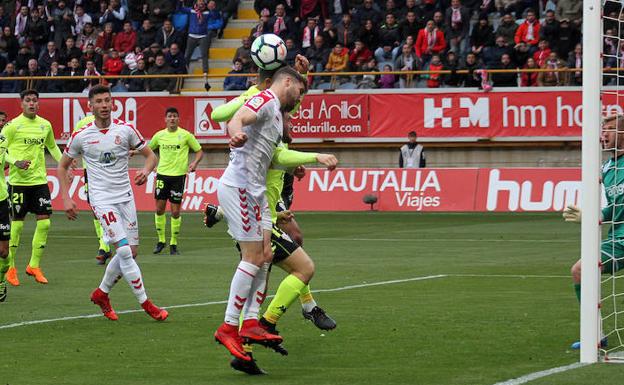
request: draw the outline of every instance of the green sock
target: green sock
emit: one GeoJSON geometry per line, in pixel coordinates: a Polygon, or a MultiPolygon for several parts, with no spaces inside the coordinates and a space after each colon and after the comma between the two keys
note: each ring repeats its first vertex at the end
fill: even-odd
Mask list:
{"type": "Polygon", "coordinates": [[[21,235],[24,225],[24,221],[12,221],[11,226],[11,232],[10,236],[9,249],[8,262],[10,267],[15,267],[15,257],[17,250],[19,246],[21,235]]]}
{"type": "Polygon", "coordinates": [[[156,230],[158,237],[158,242],[163,243],[167,242],[166,241],[165,226],[166,228],[166,217],[164,214],[162,215],[155,214],[155,224],[156,230]]]}
{"type": "Polygon", "coordinates": [[[9,268],[8,258],[0,258],[0,282],[3,282],[5,279],[5,275],[9,268]]]}
{"type": "Polygon", "coordinates": [[[577,298],[579,301],[580,303],[581,295],[581,285],[580,283],[576,284],[575,282],[574,287],[574,288],[577,298]]]}
{"type": "Polygon", "coordinates": [[[301,301],[302,306],[306,312],[310,312],[317,305],[311,292],[310,286],[306,285],[301,291],[299,295],[300,303],[301,301]]]}
{"type": "Polygon", "coordinates": [[[110,250],[110,246],[104,241],[103,234],[103,229],[99,220],[98,219],[94,219],[93,221],[96,234],[98,238],[99,244],[99,249],[106,251],[104,252],[109,252],[110,250]]]}
{"type": "Polygon", "coordinates": [[[40,264],[40,261],[44,251],[47,241],[48,232],[50,227],[50,219],[37,220],[36,227],[32,242],[32,252],[30,261],[29,265],[34,268],[38,268],[40,264]]]}
{"type": "Polygon", "coordinates": [[[294,275],[288,275],[280,284],[274,297],[263,316],[268,321],[274,324],[276,324],[281,317],[292,304],[299,296],[301,291],[307,285],[294,275]]]}
{"type": "Polygon", "coordinates": [[[182,218],[181,219],[181,216],[177,218],[171,217],[171,236],[170,245],[177,245],[177,239],[180,231],[182,218]]]}

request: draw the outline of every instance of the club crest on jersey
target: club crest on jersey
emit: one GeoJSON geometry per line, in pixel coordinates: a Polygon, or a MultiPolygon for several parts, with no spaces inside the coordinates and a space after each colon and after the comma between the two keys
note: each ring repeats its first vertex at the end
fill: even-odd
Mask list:
{"type": "Polygon", "coordinates": [[[115,136],[115,141],[113,142],[117,145],[120,145],[121,143],[121,137],[118,135],[115,136]]]}

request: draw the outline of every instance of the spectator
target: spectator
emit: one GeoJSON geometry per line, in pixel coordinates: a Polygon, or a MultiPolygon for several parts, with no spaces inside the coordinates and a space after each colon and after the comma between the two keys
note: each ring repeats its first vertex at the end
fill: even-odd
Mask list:
{"type": "Polygon", "coordinates": [[[582,73],[581,71],[583,63],[582,58],[582,44],[577,44],[573,52],[569,52],[568,67],[569,68],[577,69],[577,71],[571,73],[570,80],[570,86],[582,86],[582,73]]]}
{"type": "Polygon", "coordinates": [[[555,71],[566,68],[565,63],[559,59],[556,52],[551,52],[549,58],[546,62],[542,67],[544,69],[550,69],[554,71],[540,72],[537,79],[538,85],[542,87],[547,86],[563,86],[568,84],[567,77],[567,72],[563,72],[555,71]]]}
{"type": "Polygon", "coordinates": [[[209,10],[207,27],[208,33],[208,49],[209,49],[213,39],[216,39],[223,26],[223,18],[220,11],[216,8],[216,1],[210,0],[207,5],[208,12],[209,10]]]}
{"type": "Polygon", "coordinates": [[[178,74],[187,74],[187,65],[185,61],[184,56],[181,51],[178,45],[175,43],[171,45],[169,51],[165,55],[165,60],[168,66],[172,69],[173,73],[178,74]]]}
{"type": "MultiPolygon", "coordinates": [[[[143,78],[133,77],[124,79],[125,85],[129,92],[143,92],[148,90],[147,85],[147,79],[143,78]]],[[[137,67],[130,72],[130,76],[143,76],[149,74],[146,70],[146,65],[145,60],[139,59],[137,62],[137,67]]]]}
{"type": "Polygon", "coordinates": [[[472,51],[474,53],[478,56],[481,55],[485,47],[489,47],[493,45],[494,39],[494,33],[492,28],[489,24],[488,18],[480,18],[478,24],[474,28],[470,40],[472,51]]]}
{"type": "MultiPolygon", "coordinates": [[[[253,64],[250,54],[251,43],[251,39],[248,37],[243,37],[241,42],[242,46],[238,47],[232,60],[241,59],[243,64],[243,68],[244,72],[250,72],[253,64]]],[[[291,50],[287,45],[288,53],[290,55],[291,50]]]]}
{"type": "Polygon", "coordinates": [[[559,57],[566,57],[570,51],[572,51],[576,45],[581,42],[581,35],[580,31],[576,25],[570,23],[568,19],[563,19],[560,21],[559,36],[559,40],[555,46],[555,50],[559,57]]]}
{"type": "MultiPolygon", "coordinates": [[[[338,42],[337,29],[335,28],[331,19],[325,19],[324,22],[324,28],[322,32],[322,36],[323,36],[325,41],[328,46],[333,46],[338,42]]],[[[344,44],[340,43],[342,44],[344,48],[344,44]]]]}
{"type": "Polygon", "coordinates": [[[465,87],[481,87],[482,80],[480,74],[475,71],[482,68],[482,67],[474,53],[468,53],[466,57],[465,64],[461,69],[469,71],[464,76],[463,82],[465,87]]]}
{"type": "Polygon", "coordinates": [[[370,61],[373,56],[372,52],[365,46],[361,40],[357,40],[353,48],[349,57],[350,66],[352,70],[357,71],[361,71],[363,66],[370,61]]]}
{"type": "Polygon", "coordinates": [[[536,62],[537,66],[541,68],[549,57],[550,55],[551,50],[548,45],[548,42],[545,40],[541,40],[538,44],[538,49],[533,55],[533,57],[536,62]]]}
{"type": "MultiPolygon", "coordinates": [[[[439,72],[433,72],[424,76],[427,80],[426,84],[428,88],[439,88],[441,84],[442,76],[439,72]]],[[[430,71],[440,71],[444,69],[443,64],[438,53],[431,56],[431,60],[425,69],[425,70],[430,71]]]]}
{"type": "Polygon", "coordinates": [[[74,10],[74,31],[75,35],[80,35],[84,28],[87,23],[92,24],[92,19],[90,15],[86,13],[83,6],[77,3],[74,10]]]}
{"type": "Polygon", "coordinates": [[[149,48],[149,49],[144,51],[144,58],[146,62],[146,67],[148,71],[154,65],[156,60],[156,56],[159,54],[163,54],[164,56],[164,53],[162,53],[161,48],[157,43],[152,43],[149,48]]]}
{"type": "MultiPolygon", "coordinates": [[[[380,76],[379,81],[379,88],[388,89],[395,88],[396,79],[396,75],[392,74],[385,73],[380,76]]],[[[388,72],[392,71],[392,67],[388,64],[387,64],[383,66],[383,72],[388,72]]]]}
{"type": "Polygon", "coordinates": [[[580,20],[582,19],[582,1],[578,0],[558,0],[556,8],[556,15],[559,20],[567,19],[570,20],[576,24],[580,24],[580,20]]]}
{"type": "Polygon", "coordinates": [[[374,4],[373,0],[364,0],[362,5],[356,9],[355,13],[356,21],[362,24],[366,20],[372,20],[374,24],[379,25],[382,19],[381,13],[374,8],[374,4]]]}
{"type": "Polygon", "coordinates": [[[35,57],[30,49],[27,45],[23,45],[19,50],[18,54],[16,56],[15,61],[15,69],[18,74],[22,76],[27,72],[28,68],[28,64],[31,59],[35,59],[35,57]]]}
{"type": "Polygon", "coordinates": [[[70,8],[66,6],[66,2],[63,0],[59,0],[56,6],[51,11],[48,21],[53,28],[53,38],[57,47],[61,47],[63,43],[69,37],[73,37],[73,29],[75,22],[74,15],[70,8]]]}
{"type": "Polygon", "coordinates": [[[186,46],[185,59],[186,63],[190,64],[193,53],[197,46],[199,45],[202,62],[202,67],[203,73],[208,73],[208,51],[211,43],[210,40],[211,38],[208,34],[209,11],[204,0],[196,0],[194,8],[183,7],[179,8],[184,12],[190,15],[189,21],[190,21],[186,46]]]}
{"type": "Polygon", "coordinates": [[[394,15],[397,20],[403,15],[401,10],[398,8],[394,0],[386,0],[385,3],[384,11],[386,15],[390,13],[394,15]]]}
{"type": "Polygon", "coordinates": [[[38,61],[39,66],[41,70],[46,72],[50,69],[52,62],[58,62],[60,59],[60,54],[58,50],[54,41],[47,42],[47,49],[41,52],[38,61]]]}
{"type": "Polygon", "coordinates": [[[481,0],[478,9],[479,18],[485,17],[489,17],[490,14],[494,14],[496,11],[495,0],[481,0]]]}
{"type": "Polygon", "coordinates": [[[399,168],[426,168],[426,159],[423,146],[417,143],[417,134],[414,130],[408,133],[408,143],[404,145],[400,148],[399,161],[399,168]]]}
{"type": "Polygon", "coordinates": [[[147,49],[150,45],[156,41],[157,32],[149,19],[144,19],[142,25],[142,29],[138,32],[137,36],[137,40],[136,44],[147,49]]]}
{"type": "MultiPolygon", "coordinates": [[[[494,87],[518,87],[518,76],[516,72],[506,72],[504,73],[491,73],[491,79],[494,87]]],[[[494,67],[494,69],[507,70],[511,70],[516,69],[512,62],[509,54],[503,54],[500,63],[494,67]]]]}
{"type": "Polygon", "coordinates": [[[399,30],[401,41],[404,42],[408,36],[412,36],[415,40],[417,38],[418,32],[422,27],[421,23],[418,22],[415,11],[408,11],[405,20],[402,21],[399,26],[399,30]]]}
{"type": "Polygon", "coordinates": [[[60,50],[60,57],[59,64],[63,69],[73,58],[80,60],[83,54],[81,50],[75,46],[74,38],[70,37],[65,40],[65,47],[60,50]]]}
{"type": "Polygon", "coordinates": [[[305,55],[308,59],[310,64],[310,70],[313,72],[323,72],[324,69],[329,57],[330,52],[329,48],[325,47],[324,40],[322,36],[316,36],[314,42],[314,46],[307,49],[305,55]]]}
{"type": "Polygon", "coordinates": [[[327,1],[323,0],[301,0],[300,2],[301,4],[299,14],[300,19],[305,20],[311,17],[319,18],[324,20],[328,18],[329,16],[327,12],[327,1]]]}
{"type": "MultiPolygon", "coordinates": [[[[295,42],[293,38],[290,38],[286,39],[285,44],[287,49],[287,53],[285,61],[288,65],[293,66],[294,66],[296,60],[296,56],[300,54],[302,54],[301,53],[298,48],[297,46],[296,48],[295,42]]],[[[250,71],[245,69],[245,62],[243,59],[243,70],[244,72],[248,72],[250,71]]]]}
{"type": "MultiPolygon", "coordinates": [[[[352,47],[355,40],[357,34],[355,25],[352,22],[352,18],[351,14],[347,12],[342,14],[342,19],[340,23],[336,26],[337,40],[339,42],[346,47],[352,47]]],[[[330,5],[332,4],[330,1],[330,5]]]]}
{"type": "Polygon", "coordinates": [[[172,44],[177,44],[180,49],[183,49],[185,43],[185,39],[183,33],[175,29],[171,21],[169,20],[164,20],[162,27],[158,31],[156,35],[155,42],[159,44],[162,48],[164,53],[168,53],[167,52],[172,44]]]}
{"type": "Polygon", "coordinates": [[[361,29],[359,33],[359,38],[364,44],[367,47],[372,51],[373,51],[379,47],[379,35],[372,20],[369,19],[364,21],[363,27],[361,29]]]}
{"type": "Polygon", "coordinates": [[[470,24],[470,10],[463,6],[459,0],[451,0],[451,7],[446,10],[446,25],[448,28],[446,32],[446,38],[448,41],[450,50],[457,52],[462,55],[468,51],[468,43],[470,24]]]}
{"type": "Polygon", "coordinates": [[[20,45],[27,41],[27,37],[26,33],[27,29],[27,25],[29,21],[29,7],[24,5],[20,7],[19,13],[15,17],[13,25],[11,29],[14,33],[14,35],[17,39],[20,45]]]}
{"type": "Polygon", "coordinates": [[[295,27],[293,21],[286,15],[285,10],[285,4],[278,4],[275,9],[275,14],[269,21],[269,27],[272,33],[277,35],[284,39],[291,36],[295,35],[295,27]]]}
{"type": "MultiPolygon", "coordinates": [[[[221,11],[223,22],[223,24],[219,32],[218,37],[219,39],[223,38],[223,33],[226,28],[230,18],[237,13],[239,0],[222,0],[217,4],[217,8],[221,11]]],[[[292,16],[287,14],[287,15],[292,21],[292,16]]],[[[291,5],[294,1],[290,0],[291,5]]]]}
{"type": "Polygon", "coordinates": [[[540,24],[536,17],[535,10],[529,9],[525,20],[518,28],[515,35],[515,43],[518,44],[522,42],[527,44],[529,47],[529,53],[532,54],[536,50],[539,39],[540,24]]]}
{"type": "MultiPolygon", "coordinates": [[[[19,92],[20,84],[21,83],[17,80],[10,81],[4,80],[0,82],[0,93],[15,93],[19,92]]],[[[0,75],[1,78],[10,78],[18,76],[15,70],[15,66],[13,63],[9,62],[6,66],[4,70],[0,75]]]]}
{"type": "MultiPolygon", "coordinates": [[[[539,72],[522,72],[520,77],[521,79],[520,83],[521,87],[534,87],[538,85],[537,80],[539,72]]],[[[537,69],[539,68],[533,58],[528,58],[526,65],[523,66],[523,69],[537,69]]]]}
{"type": "Polygon", "coordinates": [[[317,20],[313,18],[309,18],[307,21],[307,25],[304,28],[302,32],[302,42],[301,47],[304,49],[310,48],[315,40],[317,36],[321,35],[321,31],[317,25],[317,20]]]}
{"type": "MultiPolygon", "coordinates": [[[[400,55],[396,58],[394,65],[395,70],[406,71],[414,71],[420,69],[420,65],[418,57],[415,55],[414,50],[410,45],[404,44],[402,47],[402,51],[400,55]]],[[[412,83],[412,77],[415,75],[401,75],[399,79],[400,88],[410,87],[412,83]]]]}
{"type": "MultiPolygon", "coordinates": [[[[365,89],[378,88],[379,84],[380,76],[376,74],[366,74],[361,77],[358,81],[357,88],[360,89],[365,89]]],[[[372,58],[362,66],[361,71],[364,72],[379,72],[376,60],[372,58]]]]}
{"type": "Polygon", "coordinates": [[[131,52],[133,52],[137,42],[137,34],[133,29],[131,21],[125,21],[123,25],[123,30],[116,35],[114,41],[114,48],[119,54],[122,57],[131,52]]]}
{"type": "Polygon", "coordinates": [[[456,73],[460,68],[459,60],[457,56],[453,51],[449,51],[446,56],[446,60],[444,66],[445,69],[452,72],[443,76],[443,80],[444,84],[450,87],[463,87],[463,82],[464,76],[456,73]]]}
{"type": "MultiPolygon", "coordinates": [[[[120,75],[124,67],[124,64],[118,52],[114,49],[112,49],[105,59],[102,69],[104,75],[109,76],[116,76],[120,75]]],[[[117,79],[109,79],[107,80],[112,86],[116,86],[117,79]]]]}
{"type": "Polygon", "coordinates": [[[378,63],[378,67],[381,69],[388,65],[392,68],[396,56],[392,44],[387,43],[380,47],[376,49],[374,53],[375,58],[378,63]]]}
{"type": "Polygon", "coordinates": [[[100,25],[104,25],[108,23],[112,23],[114,33],[117,33],[121,31],[123,27],[123,23],[126,19],[127,11],[126,7],[121,5],[120,0],[110,0],[110,2],[101,16],[100,15],[99,21],[100,25]]]}
{"type": "MultiPolygon", "coordinates": [[[[166,91],[173,92],[176,82],[176,78],[149,78],[148,81],[148,91],[166,91]]],[[[164,55],[160,52],[155,59],[155,63],[148,71],[148,75],[169,75],[173,73],[170,67],[166,64],[164,55]]]]}
{"type": "Polygon", "coordinates": [[[423,10],[417,3],[416,0],[406,0],[403,9],[402,13],[398,19],[402,19],[406,18],[409,12],[413,12],[416,17],[416,21],[419,25],[416,32],[424,27],[423,10]]]}
{"type": "Polygon", "coordinates": [[[76,46],[84,51],[88,44],[96,45],[98,37],[98,34],[91,23],[86,23],[81,33],[77,36],[76,46]]]}
{"type": "Polygon", "coordinates": [[[517,64],[518,66],[522,66],[526,63],[528,58],[533,56],[530,53],[530,48],[527,43],[521,42],[514,47],[512,54],[512,58],[513,62],[517,64]]]}
{"type": "Polygon", "coordinates": [[[448,28],[445,24],[444,16],[442,12],[437,10],[434,14],[432,19],[434,22],[435,27],[444,34],[445,38],[446,38],[448,32],[448,28]]]}
{"type": "MultiPolygon", "coordinates": [[[[10,27],[4,27],[3,32],[1,37],[0,35],[0,53],[8,59],[8,61],[12,61],[16,58],[20,45],[17,38],[12,34],[10,27]]],[[[25,45],[27,43],[22,43],[25,45]]]]}
{"type": "Polygon", "coordinates": [[[342,72],[347,69],[349,56],[348,53],[348,49],[344,48],[340,43],[336,43],[328,59],[325,69],[328,72],[342,72]]]}
{"type": "MultiPolygon", "coordinates": [[[[40,70],[37,60],[32,59],[29,60],[27,69],[23,75],[23,76],[32,77],[45,76],[45,72],[40,70]]],[[[40,80],[33,80],[30,88],[42,92],[45,90],[45,85],[44,81],[40,80]]]]}
{"type": "MultiPolygon", "coordinates": [[[[60,80],[56,80],[46,79],[44,82],[44,92],[53,93],[63,93],[63,85],[64,81],[60,80]]],[[[59,68],[59,63],[55,61],[51,63],[50,68],[45,75],[46,77],[51,78],[57,77],[61,75],[59,68]]]]}
{"type": "Polygon", "coordinates": [[[81,59],[81,68],[87,68],[88,61],[93,61],[94,65],[98,71],[102,69],[103,61],[102,55],[96,52],[93,44],[89,43],[86,47],[86,49],[81,59]]]}
{"type": "Polygon", "coordinates": [[[95,49],[97,53],[102,54],[109,51],[112,48],[114,48],[114,42],[116,34],[113,31],[113,23],[106,23],[104,27],[103,31],[99,33],[96,42],[95,49]]]}
{"type": "Polygon", "coordinates": [[[502,16],[499,26],[496,30],[495,35],[497,38],[501,36],[504,38],[507,45],[514,44],[515,42],[515,37],[518,26],[515,22],[511,14],[507,13],[502,16]]]}
{"type": "MultiPolygon", "coordinates": [[[[224,90],[228,91],[235,90],[247,90],[247,77],[238,76],[234,77],[231,77],[226,77],[224,81],[224,90]]],[[[236,59],[233,63],[233,69],[227,74],[244,74],[243,68],[243,64],[240,59],[236,59]]]]}
{"type": "MultiPolygon", "coordinates": [[[[492,67],[499,63],[501,58],[503,54],[507,54],[511,55],[513,51],[507,44],[505,38],[502,36],[497,36],[495,44],[493,47],[485,47],[482,52],[483,61],[487,67],[492,67]]],[[[524,63],[515,63],[520,66],[524,63]]]]}
{"type": "Polygon", "coordinates": [[[26,27],[25,34],[27,36],[27,40],[33,45],[35,55],[39,55],[41,51],[48,41],[50,32],[50,27],[45,17],[41,17],[37,8],[31,9],[31,18],[28,23],[26,27]]]}
{"type": "Polygon", "coordinates": [[[278,2],[277,0],[254,0],[254,10],[255,10],[257,14],[261,15],[264,10],[266,10],[270,16],[271,13],[275,11],[276,6],[278,2]]]}
{"type": "Polygon", "coordinates": [[[75,80],[67,80],[63,82],[63,92],[70,92],[77,93],[82,92],[83,88],[82,74],[79,67],[80,65],[79,60],[73,57],[69,62],[67,66],[63,75],[66,76],[75,77],[75,80]]]}
{"type": "Polygon", "coordinates": [[[443,33],[436,28],[433,20],[429,20],[426,25],[426,27],[421,30],[418,35],[415,46],[416,54],[421,60],[421,62],[426,63],[428,62],[433,54],[439,54],[446,49],[446,42],[443,33]]]}
{"type": "Polygon", "coordinates": [[[127,1],[128,6],[127,13],[128,17],[133,23],[133,27],[136,31],[141,27],[142,21],[148,17],[147,13],[148,11],[146,0],[134,0],[130,1],[127,1]]]}
{"type": "Polygon", "coordinates": [[[393,13],[388,13],[385,18],[385,23],[381,25],[379,33],[380,39],[383,45],[390,44],[394,46],[398,46],[401,40],[400,32],[398,23],[396,22],[396,18],[393,13]]]}
{"type": "Polygon", "coordinates": [[[0,30],[2,30],[5,26],[9,26],[10,28],[11,22],[9,14],[7,14],[3,5],[0,5],[0,30]]]}
{"type": "Polygon", "coordinates": [[[545,15],[545,19],[540,29],[540,38],[546,40],[549,44],[550,47],[555,47],[559,39],[559,34],[560,22],[555,19],[555,14],[552,10],[548,10],[545,15]]]}
{"type": "Polygon", "coordinates": [[[161,28],[163,24],[175,10],[174,2],[171,0],[147,0],[146,3],[147,7],[144,8],[152,25],[157,29],[161,28]]]}
{"type": "MultiPolygon", "coordinates": [[[[85,67],[84,76],[102,76],[96,69],[94,61],[88,60],[85,67]]],[[[86,91],[90,89],[95,85],[99,84],[100,80],[96,78],[91,79],[83,78],[83,91],[86,91]]]]}
{"type": "Polygon", "coordinates": [[[270,14],[267,9],[263,9],[261,12],[259,21],[257,25],[251,29],[250,34],[250,39],[254,39],[265,33],[269,33],[270,30],[269,26],[270,14]]]}
{"type": "MultiPolygon", "coordinates": [[[[518,2],[523,0],[495,0],[495,6],[499,13],[504,14],[510,14],[510,15],[516,11],[518,2]]],[[[516,13],[517,17],[521,16],[516,13]]]]}
{"type": "Polygon", "coordinates": [[[130,52],[125,56],[124,61],[128,73],[133,70],[137,68],[138,62],[140,60],[144,60],[144,56],[143,52],[142,47],[138,46],[135,46],[134,52],[130,52]]]}

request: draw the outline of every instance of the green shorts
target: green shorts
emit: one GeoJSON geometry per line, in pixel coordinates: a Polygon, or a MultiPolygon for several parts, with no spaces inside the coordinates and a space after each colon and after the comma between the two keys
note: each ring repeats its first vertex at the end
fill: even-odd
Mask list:
{"type": "Polygon", "coordinates": [[[602,272],[611,274],[618,271],[624,267],[624,239],[619,239],[607,238],[601,242],[601,252],[602,272]]]}

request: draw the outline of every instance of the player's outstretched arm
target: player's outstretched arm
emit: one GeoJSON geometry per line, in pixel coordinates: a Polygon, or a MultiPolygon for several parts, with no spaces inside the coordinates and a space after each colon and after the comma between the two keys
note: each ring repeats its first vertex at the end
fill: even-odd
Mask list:
{"type": "Polygon", "coordinates": [[[69,175],[69,169],[72,163],[73,159],[66,154],[63,154],[60,159],[59,163],[57,167],[57,171],[59,179],[61,195],[62,199],[63,199],[64,209],[69,220],[75,220],[77,217],[77,208],[76,204],[69,195],[69,186],[70,182],[68,177],[69,175]]]}
{"type": "Polygon", "coordinates": [[[138,151],[146,158],[144,168],[138,171],[134,177],[134,181],[136,185],[140,185],[144,184],[147,180],[147,176],[154,170],[158,163],[158,158],[149,146],[145,146],[138,151]]]}
{"type": "Polygon", "coordinates": [[[332,170],[337,166],[338,162],[337,158],[331,154],[313,153],[309,153],[286,149],[286,148],[279,146],[274,153],[273,159],[273,163],[285,167],[295,167],[306,164],[319,162],[324,165],[329,169],[332,170]]]}

